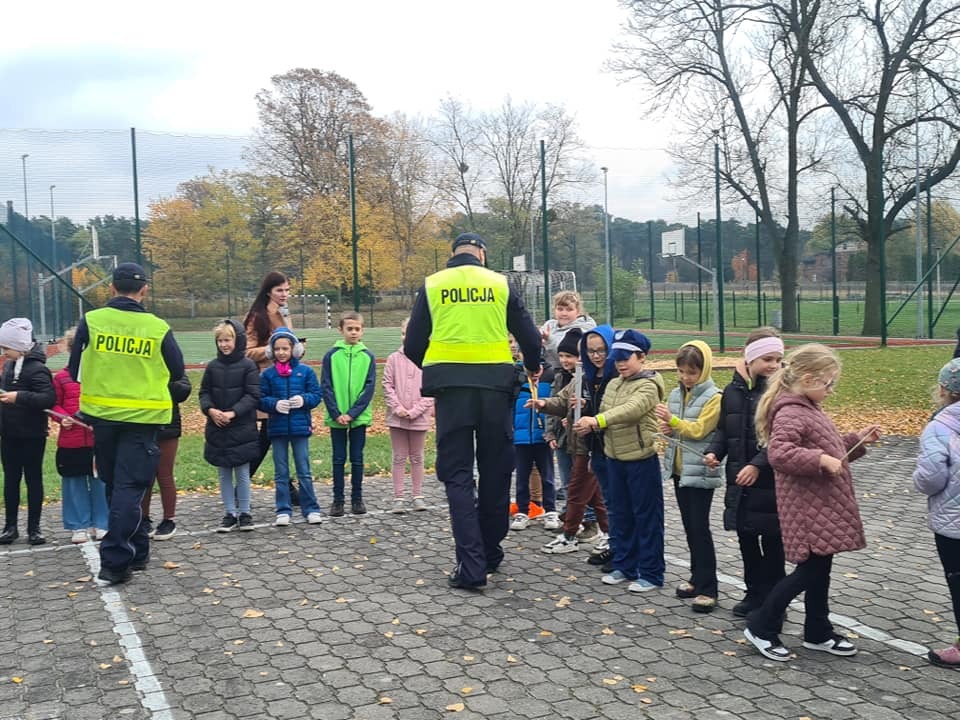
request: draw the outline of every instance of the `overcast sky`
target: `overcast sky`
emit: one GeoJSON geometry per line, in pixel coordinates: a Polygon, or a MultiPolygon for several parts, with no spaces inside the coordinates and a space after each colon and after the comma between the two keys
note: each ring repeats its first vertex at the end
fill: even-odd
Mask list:
{"type": "MultiPolygon", "coordinates": [[[[236,167],[244,138],[257,123],[254,96],[275,75],[300,66],[337,72],[356,83],[377,114],[433,115],[441,99],[450,94],[480,111],[496,109],[509,94],[515,102],[560,103],[578,119],[580,132],[597,167],[609,166],[609,211],[616,216],[692,221],[696,211],[673,204],[664,178],[670,166],[663,150],[671,129],[663,123],[643,122],[639,88],[621,83],[603,67],[624,18],[616,0],[492,0],[470,3],[448,0],[309,2],[286,0],[256,4],[174,0],[148,6],[107,0],[85,2],[6,3],[3,9],[4,40],[0,47],[0,129],[0,146],[0,198],[23,210],[23,154],[27,154],[29,214],[49,214],[49,185],[55,184],[56,213],[80,219],[106,212],[133,213],[127,202],[129,127],[156,132],[229,136],[188,144],[145,134],[138,145],[140,168],[149,180],[141,190],[141,214],[152,197],[173,192],[177,182],[205,172],[208,166],[236,167]],[[25,132],[20,129],[111,130],[98,136],[68,133],[25,132]]],[[[594,195],[583,199],[603,203],[603,184],[598,180],[594,195]]],[[[710,202],[701,209],[710,216],[710,202]]]]}

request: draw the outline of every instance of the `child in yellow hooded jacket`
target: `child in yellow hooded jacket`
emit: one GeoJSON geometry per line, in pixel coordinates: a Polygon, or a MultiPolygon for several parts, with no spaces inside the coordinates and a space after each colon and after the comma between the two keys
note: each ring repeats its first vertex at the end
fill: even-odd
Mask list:
{"type": "Polygon", "coordinates": [[[711,441],[719,421],[721,393],[712,379],[712,352],[706,343],[695,340],[682,345],[676,357],[678,385],[671,393],[666,404],[660,403],[656,409],[661,431],[669,440],[664,459],[664,466],[672,478],[690,555],[690,579],[676,588],[676,595],[681,598],[693,598],[693,611],[710,613],[716,606],[718,591],[716,556],[710,525],[710,511],[715,489],[721,487],[722,481],[718,471],[704,465],[704,454],[711,441]]]}

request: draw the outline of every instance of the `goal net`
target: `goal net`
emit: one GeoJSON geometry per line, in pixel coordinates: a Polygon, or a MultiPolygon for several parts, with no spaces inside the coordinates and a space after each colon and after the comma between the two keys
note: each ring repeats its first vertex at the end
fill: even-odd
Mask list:
{"type": "Polygon", "coordinates": [[[503,271],[509,282],[511,289],[522,297],[525,306],[536,324],[540,325],[550,317],[544,317],[545,307],[545,293],[549,292],[550,296],[562,290],[577,291],[576,277],[573,271],[558,271],[549,271],[549,291],[545,287],[545,279],[543,271],[503,271]]]}

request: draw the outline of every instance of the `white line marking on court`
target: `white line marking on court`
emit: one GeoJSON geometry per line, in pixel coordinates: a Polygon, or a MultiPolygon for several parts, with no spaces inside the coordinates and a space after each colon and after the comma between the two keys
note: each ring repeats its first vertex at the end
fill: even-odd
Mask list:
{"type": "MultiPolygon", "coordinates": [[[[926,657],[928,651],[926,647],[910,641],[897,638],[884,631],[863,624],[853,618],[835,613],[830,613],[830,621],[860,635],[889,646],[897,650],[919,657],[926,657]]],[[[718,580],[724,584],[731,585],[741,590],[745,590],[746,586],[739,578],[722,573],[717,573],[718,580]]],[[[666,554],[665,558],[667,562],[684,567],[690,568],[689,561],[666,554]]],[[[803,605],[798,599],[791,603],[793,609],[803,612],[803,605]]]]}
{"type": "MultiPolygon", "coordinates": [[[[98,586],[105,608],[113,623],[113,628],[134,677],[135,686],[141,697],[141,702],[155,720],[173,720],[170,706],[160,682],[144,652],[141,641],[127,612],[121,593],[112,586],[98,586]]],[[[79,547],[91,572],[95,578],[100,570],[100,561],[97,546],[93,543],[85,543],[79,547]]]]}

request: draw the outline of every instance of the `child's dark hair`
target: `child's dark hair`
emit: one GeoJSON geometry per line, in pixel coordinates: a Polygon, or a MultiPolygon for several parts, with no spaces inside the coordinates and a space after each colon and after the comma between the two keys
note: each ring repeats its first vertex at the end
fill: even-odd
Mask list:
{"type": "Polygon", "coordinates": [[[350,320],[357,321],[362,325],[364,324],[363,315],[357,311],[347,311],[341,314],[338,326],[342,331],[345,323],[350,320]]]}
{"type": "Polygon", "coordinates": [[[686,366],[702,371],[705,363],[702,351],[694,345],[685,345],[679,349],[676,358],[676,366],[686,366]]]}

